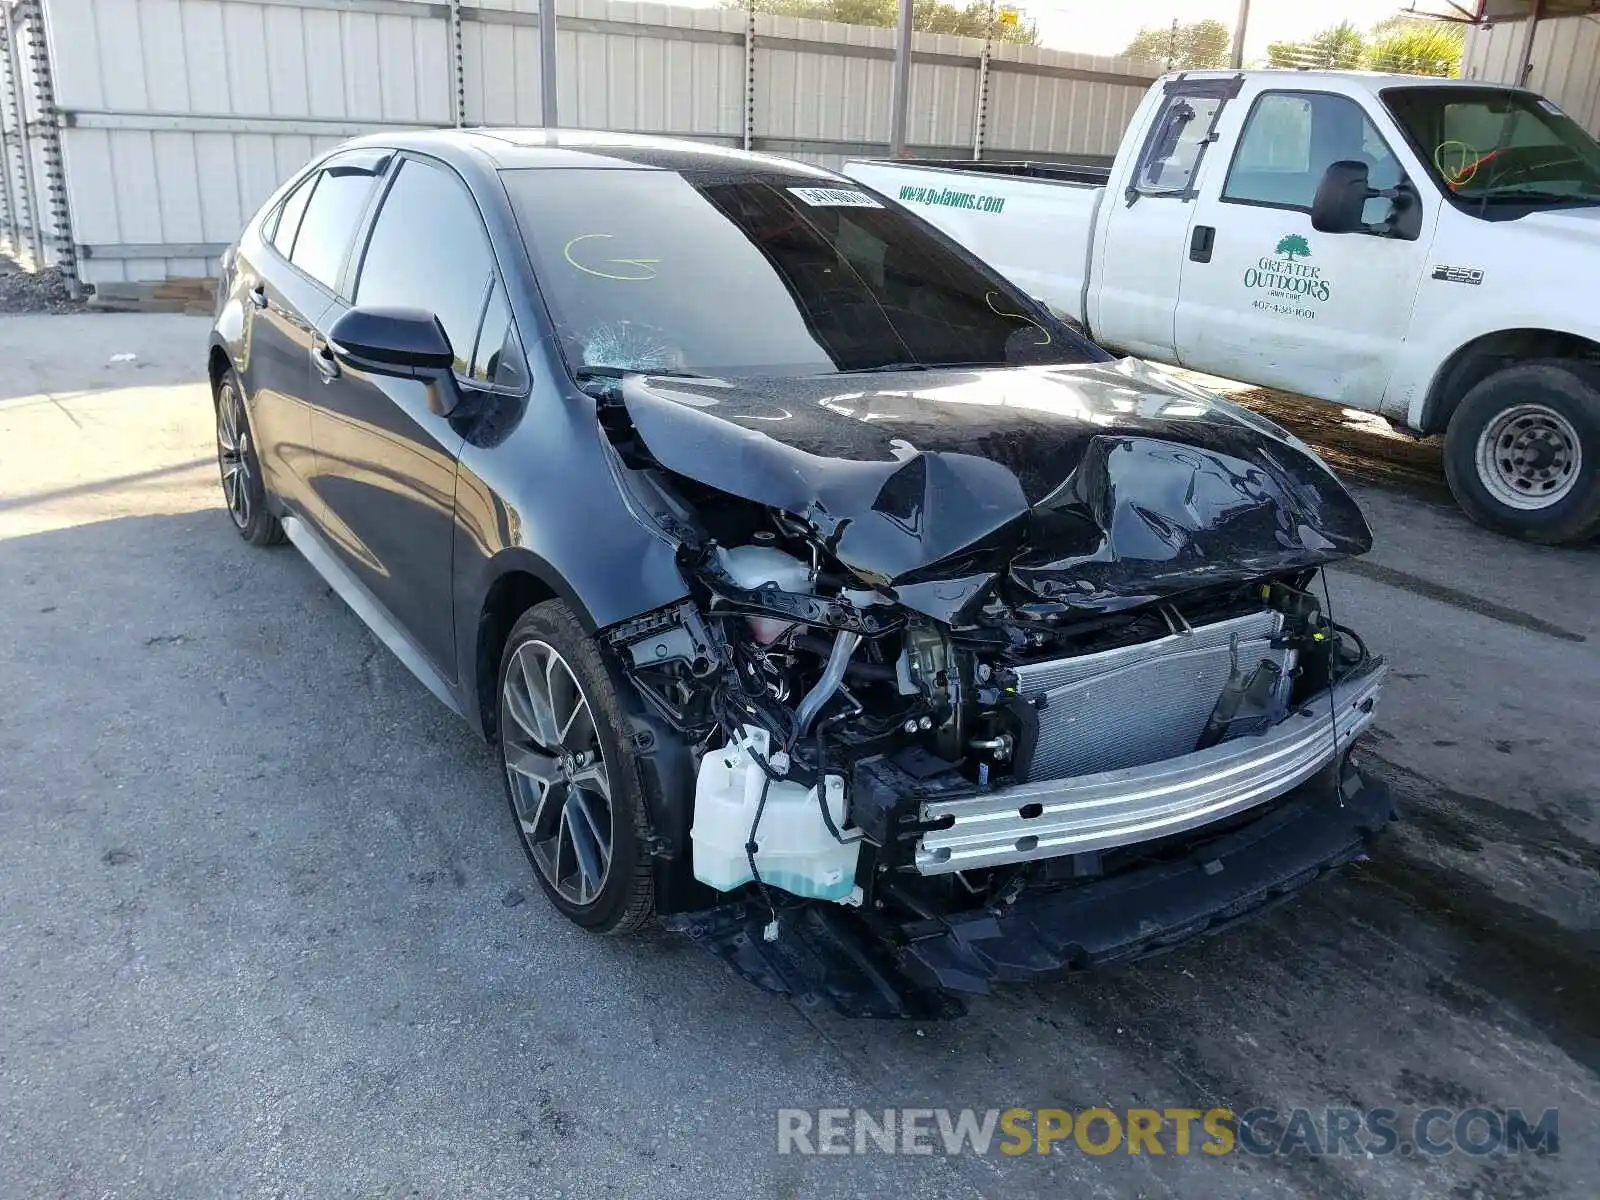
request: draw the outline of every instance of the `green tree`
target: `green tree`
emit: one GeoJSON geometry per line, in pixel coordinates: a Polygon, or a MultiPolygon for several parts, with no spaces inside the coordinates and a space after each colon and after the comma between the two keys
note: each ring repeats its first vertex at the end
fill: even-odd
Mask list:
{"type": "Polygon", "coordinates": [[[1309,257],[1311,253],[1309,245],[1305,238],[1300,235],[1288,235],[1280,239],[1276,247],[1276,253],[1286,256],[1292,263],[1297,255],[1301,257],[1309,257]]]}
{"type": "Polygon", "coordinates": [[[1169,69],[1210,69],[1228,66],[1230,38],[1228,29],[1221,21],[1202,20],[1177,24],[1176,29],[1142,27],[1122,56],[1166,63],[1169,69]]]}
{"type": "Polygon", "coordinates": [[[1401,15],[1381,22],[1372,29],[1367,46],[1367,65],[1374,70],[1455,78],[1459,73],[1465,38],[1465,25],[1458,22],[1419,20],[1401,15]]]}
{"type": "Polygon", "coordinates": [[[1350,70],[1362,67],[1366,54],[1366,43],[1359,29],[1349,20],[1321,31],[1303,42],[1275,42],[1268,45],[1268,62],[1272,67],[1334,70],[1350,70]]]}
{"type": "MultiPolygon", "coordinates": [[[[1011,26],[1000,21],[998,4],[992,13],[987,0],[974,0],[964,5],[937,0],[913,0],[913,28],[921,32],[980,37],[990,32],[996,40],[1035,45],[1038,39],[1036,23],[1021,21],[1011,26]]],[[[894,27],[898,19],[896,0],[754,0],[755,11],[767,14],[832,21],[848,24],[894,27]]],[[[722,0],[726,7],[745,9],[744,0],[722,0]]]]}

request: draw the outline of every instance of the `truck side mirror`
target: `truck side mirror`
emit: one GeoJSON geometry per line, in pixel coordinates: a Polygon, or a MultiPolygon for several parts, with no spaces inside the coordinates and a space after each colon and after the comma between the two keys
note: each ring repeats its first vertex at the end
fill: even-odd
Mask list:
{"type": "Polygon", "coordinates": [[[1313,198],[1310,213],[1311,226],[1315,231],[1327,233],[1349,233],[1365,231],[1363,213],[1366,202],[1376,194],[1370,187],[1367,165],[1359,161],[1344,160],[1331,163],[1326,170],[1313,198]]]}

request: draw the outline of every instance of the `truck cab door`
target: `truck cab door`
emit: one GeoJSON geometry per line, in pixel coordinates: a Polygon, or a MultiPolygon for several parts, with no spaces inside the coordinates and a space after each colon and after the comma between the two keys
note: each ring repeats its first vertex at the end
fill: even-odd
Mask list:
{"type": "Polygon", "coordinates": [[[1092,257],[1096,267],[1087,307],[1088,323],[1097,340],[1124,352],[1171,362],[1175,357],[1174,318],[1196,196],[1195,183],[1225,107],[1242,85],[1239,76],[1186,79],[1180,76],[1146,101],[1145,137],[1130,169],[1114,177],[1106,194],[1092,257]]]}
{"type": "Polygon", "coordinates": [[[1185,367],[1366,409],[1377,409],[1406,334],[1437,216],[1436,197],[1410,193],[1406,217],[1385,234],[1375,231],[1395,210],[1390,199],[1369,199],[1364,218],[1374,232],[1332,234],[1315,232],[1310,223],[1311,202],[1330,163],[1355,160],[1367,164],[1371,188],[1392,189],[1416,172],[1400,139],[1385,137],[1373,115],[1349,95],[1287,88],[1261,90],[1247,106],[1239,104],[1222,130],[1225,143],[1236,146],[1230,161],[1214,161],[1195,204],[1195,230],[1181,258],[1183,270],[1175,325],[1178,361],[1185,367]]]}

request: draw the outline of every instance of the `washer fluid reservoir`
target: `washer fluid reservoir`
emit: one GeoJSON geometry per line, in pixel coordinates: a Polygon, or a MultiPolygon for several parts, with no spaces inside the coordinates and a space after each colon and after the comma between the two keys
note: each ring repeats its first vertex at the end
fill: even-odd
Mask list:
{"type": "MultiPolygon", "coordinates": [[[[810,571],[806,563],[772,546],[748,545],[719,550],[719,554],[723,567],[739,586],[748,589],[756,589],[771,583],[786,592],[807,593],[810,589],[810,571]]],[[[778,617],[755,616],[748,619],[753,635],[763,644],[771,643],[783,634],[793,623],[778,617]]]]}
{"type": "MultiPolygon", "coordinates": [[[[753,839],[758,845],[754,860],[765,885],[813,899],[850,902],[854,896],[859,841],[837,842],[822,818],[817,789],[782,779],[770,779],[749,752],[769,758],[769,733],[755,726],[744,726],[741,743],[707,752],[700,762],[691,835],[695,878],[721,891],[731,891],[753,880],[745,845],[753,839]],[[759,824],[751,835],[765,784],[766,796],[759,824]]],[[[829,774],[824,779],[829,812],[835,826],[848,838],[858,833],[847,829],[843,777],[829,774]]]]}

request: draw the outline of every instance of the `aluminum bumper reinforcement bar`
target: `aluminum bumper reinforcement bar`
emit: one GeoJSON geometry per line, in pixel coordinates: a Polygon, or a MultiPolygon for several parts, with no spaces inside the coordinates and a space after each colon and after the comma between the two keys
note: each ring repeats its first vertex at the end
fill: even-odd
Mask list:
{"type": "Polygon", "coordinates": [[[1131,844],[1167,836],[1231,816],[1288,792],[1334,761],[1373,720],[1373,707],[1388,670],[1379,659],[1356,676],[1343,679],[1332,689],[1308,700],[1263,734],[1242,737],[1150,765],[1017,785],[973,797],[926,802],[920,811],[923,822],[951,821],[945,827],[925,832],[915,849],[915,869],[927,876],[1041,859],[1131,844]]]}

